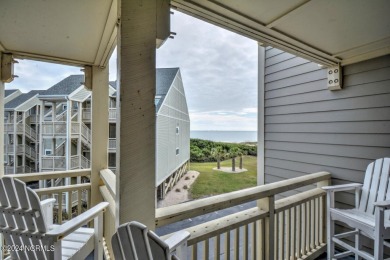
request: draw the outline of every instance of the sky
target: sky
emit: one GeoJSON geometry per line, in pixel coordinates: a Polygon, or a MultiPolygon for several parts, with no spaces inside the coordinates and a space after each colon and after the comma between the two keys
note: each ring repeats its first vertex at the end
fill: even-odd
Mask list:
{"type": "MultiPolygon", "coordinates": [[[[169,39],[157,51],[156,68],[173,67],[179,67],[182,75],[191,122],[191,130],[257,131],[257,42],[176,11],[171,16],[171,31],[178,33],[173,39],[169,39]]],[[[46,89],[72,74],[81,74],[80,68],[26,60],[19,60],[19,64],[15,64],[15,74],[19,76],[11,83],[6,85],[6,89],[16,88],[24,92],[34,89],[46,89]]],[[[116,50],[109,61],[110,80],[116,80],[116,50]]]]}

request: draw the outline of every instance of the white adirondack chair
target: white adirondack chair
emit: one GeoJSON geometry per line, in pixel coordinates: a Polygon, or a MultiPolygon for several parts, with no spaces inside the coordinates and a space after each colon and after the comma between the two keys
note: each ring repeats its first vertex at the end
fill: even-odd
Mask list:
{"type": "Polygon", "coordinates": [[[354,183],[350,184],[325,187],[322,188],[327,191],[327,206],[328,210],[327,215],[327,227],[328,259],[340,258],[349,255],[355,255],[355,259],[363,259],[383,260],[383,246],[390,246],[384,239],[390,239],[390,211],[385,211],[390,209],[390,185],[389,181],[390,175],[390,158],[383,158],[369,164],[365,174],[364,184],[358,184],[354,183]],[[351,209],[340,209],[334,208],[334,195],[336,191],[355,190],[355,208],[351,209]],[[360,235],[363,235],[374,240],[374,255],[369,254],[361,249],[361,244],[360,235]],[[334,233],[334,221],[339,221],[344,223],[353,228],[353,231],[337,234],[334,233]],[[349,236],[355,236],[355,247],[354,247],[340,240],[349,236]],[[349,250],[335,255],[334,248],[335,243],[349,250]]]}
{"type": "Polygon", "coordinates": [[[22,181],[8,177],[4,177],[0,179],[0,231],[4,236],[6,244],[11,250],[9,259],[29,259],[33,260],[37,259],[41,260],[78,259],[84,259],[94,250],[95,260],[102,260],[102,238],[103,210],[108,206],[108,202],[103,202],[94,207],[71,220],[68,221],[61,225],[53,225],[53,211],[54,199],[49,199],[41,202],[35,192],[24,184],[22,181]],[[94,219],[94,229],[81,227],[94,219]]]}
{"type": "Polygon", "coordinates": [[[112,245],[115,257],[116,260],[164,260],[179,259],[183,260],[187,259],[187,241],[190,236],[190,233],[186,231],[180,231],[174,234],[166,240],[164,241],[153,232],[147,229],[147,227],[139,222],[133,221],[134,222],[127,223],[120,226],[112,238],[112,245]],[[176,250],[176,254],[172,253],[176,250]]]}

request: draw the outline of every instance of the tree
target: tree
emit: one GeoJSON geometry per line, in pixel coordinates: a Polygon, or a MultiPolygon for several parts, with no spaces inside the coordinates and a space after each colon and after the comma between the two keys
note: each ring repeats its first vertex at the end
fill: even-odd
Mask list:
{"type": "Polygon", "coordinates": [[[226,155],[226,151],[220,146],[216,146],[218,147],[212,148],[211,153],[211,154],[217,161],[217,169],[220,169],[220,162],[222,158],[226,155]]]}
{"type": "Polygon", "coordinates": [[[235,160],[238,155],[238,154],[240,150],[238,147],[233,147],[229,150],[229,154],[232,159],[232,171],[235,171],[235,160]]]}
{"type": "Polygon", "coordinates": [[[240,149],[238,153],[238,155],[240,158],[239,168],[242,169],[243,167],[243,155],[245,155],[248,153],[245,151],[240,149]]]}

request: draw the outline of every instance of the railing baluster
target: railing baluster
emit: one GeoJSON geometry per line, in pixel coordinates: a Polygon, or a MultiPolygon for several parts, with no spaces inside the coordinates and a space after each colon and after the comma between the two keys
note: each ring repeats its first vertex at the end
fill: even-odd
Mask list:
{"type": "Polygon", "coordinates": [[[192,247],[192,258],[193,260],[197,260],[198,259],[197,254],[198,256],[198,251],[197,253],[198,249],[197,244],[194,244],[192,247]]]}
{"type": "Polygon", "coordinates": [[[220,260],[220,251],[221,239],[221,235],[217,235],[214,239],[214,258],[218,260],[220,260]]]}
{"type": "Polygon", "coordinates": [[[326,228],[325,221],[324,217],[326,213],[326,209],[325,196],[321,196],[323,197],[320,197],[320,228],[320,244],[323,244],[326,238],[325,230],[326,228]]]}
{"type": "Polygon", "coordinates": [[[232,231],[227,231],[225,234],[225,250],[224,248],[225,255],[225,259],[228,260],[230,259],[230,247],[231,249],[230,243],[231,237],[230,232],[232,231]]]}
{"type": "Polygon", "coordinates": [[[208,260],[209,258],[209,239],[206,239],[203,243],[203,258],[201,259],[208,260]]]}
{"type": "Polygon", "coordinates": [[[63,209],[62,201],[63,203],[62,196],[62,192],[61,192],[59,193],[58,194],[58,200],[57,198],[58,202],[58,224],[62,224],[62,207],[63,209]]]}
{"type": "Polygon", "coordinates": [[[252,240],[251,243],[251,259],[257,259],[256,248],[258,247],[257,234],[257,229],[258,221],[255,221],[250,225],[251,229],[252,240]]]}
{"type": "Polygon", "coordinates": [[[295,209],[294,207],[289,209],[289,216],[290,234],[289,238],[290,240],[290,250],[289,259],[291,259],[293,260],[295,256],[295,228],[296,224],[295,219],[295,209]]]}
{"type": "Polygon", "coordinates": [[[67,209],[68,213],[68,220],[72,219],[72,208],[73,204],[72,206],[73,202],[72,193],[70,190],[68,193],[68,199],[67,203],[68,207],[67,209]]]}
{"type": "Polygon", "coordinates": [[[285,225],[286,229],[285,236],[285,257],[283,258],[288,259],[290,259],[290,253],[291,239],[291,235],[290,230],[291,226],[290,221],[291,221],[290,217],[291,218],[289,209],[288,209],[284,211],[285,213],[285,225]]]}
{"type": "Polygon", "coordinates": [[[249,253],[248,249],[249,245],[249,240],[248,225],[245,225],[241,228],[243,228],[243,246],[242,244],[243,250],[243,259],[248,259],[249,257],[249,253]]]}
{"type": "Polygon", "coordinates": [[[78,200],[77,207],[77,215],[80,215],[82,210],[82,191],[80,190],[78,191],[77,192],[77,202],[78,200]]]}
{"type": "Polygon", "coordinates": [[[297,205],[296,209],[297,223],[297,248],[297,258],[298,260],[301,256],[302,248],[302,233],[303,235],[302,228],[302,222],[301,218],[302,214],[302,207],[301,205],[297,205]]]}
{"type": "Polygon", "coordinates": [[[282,233],[283,231],[283,224],[281,224],[281,212],[280,212],[276,214],[275,215],[275,238],[276,242],[275,246],[276,250],[275,255],[275,259],[280,259],[282,256],[282,252],[281,254],[282,248],[282,246],[283,242],[281,241],[282,237],[281,231],[282,233]]]}
{"type": "Polygon", "coordinates": [[[309,201],[310,205],[310,210],[311,222],[310,220],[311,228],[311,232],[310,237],[311,241],[310,245],[310,249],[312,252],[315,248],[315,218],[315,209],[314,200],[311,200],[309,201]]]}
{"type": "Polygon", "coordinates": [[[236,228],[235,230],[234,243],[234,259],[239,260],[239,254],[240,250],[239,246],[240,242],[239,237],[240,239],[240,228],[236,228]]]}
{"type": "Polygon", "coordinates": [[[318,198],[316,198],[314,199],[315,209],[315,247],[316,249],[319,245],[319,211],[318,198]]]}
{"type": "Polygon", "coordinates": [[[311,225],[310,206],[310,202],[306,202],[306,221],[307,219],[306,226],[306,244],[305,246],[306,250],[306,254],[311,251],[310,246],[311,242],[310,237],[311,230],[310,229],[311,225]]]}

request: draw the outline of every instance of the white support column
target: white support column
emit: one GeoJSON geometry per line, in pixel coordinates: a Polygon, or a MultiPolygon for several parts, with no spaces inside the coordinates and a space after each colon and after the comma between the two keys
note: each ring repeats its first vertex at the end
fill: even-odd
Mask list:
{"type": "MultiPolygon", "coordinates": [[[[67,99],[66,106],[66,113],[67,117],[66,120],[66,129],[67,127],[66,135],[66,139],[65,143],[66,147],[66,158],[65,156],[66,164],[66,169],[67,171],[71,169],[71,155],[72,157],[71,150],[71,142],[72,132],[71,134],[72,129],[71,110],[72,105],[72,101],[68,100],[67,99]]],[[[66,201],[65,209],[69,214],[69,203],[73,203],[71,201],[71,197],[68,192],[66,193],[65,194],[66,198],[65,202],[66,201]]],[[[65,184],[66,186],[70,185],[70,178],[65,178],[65,184]]],[[[57,145],[56,143],[53,151],[55,151],[57,145]]]]}
{"type": "Polygon", "coordinates": [[[17,134],[17,116],[18,116],[16,111],[14,110],[13,127],[14,127],[13,136],[14,155],[14,174],[18,173],[16,171],[16,170],[18,162],[17,151],[17,141],[18,143],[17,134]]]}
{"type": "MultiPolygon", "coordinates": [[[[44,149],[43,129],[44,116],[45,109],[45,101],[42,101],[40,105],[39,126],[39,154],[38,159],[39,161],[38,172],[42,172],[42,157],[45,156],[44,149]]],[[[44,182],[46,181],[40,180],[39,183],[39,187],[42,188],[44,187],[44,182]]]]}
{"type": "MultiPolygon", "coordinates": [[[[0,81],[0,131],[0,178],[4,176],[4,126],[4,108],[5,84],[1,79],[0,81]]],[[[4,235],[0,234],[0,260],[4,259],[3,258],[3,236],[4,235]]],[[[2,62],[1,57],[2,59],[2,54],[0,51],[0,79],[2,78],[1,75],[1,70],[2,72],[1,66],[2,62]]]]}
{"type": "MultiPolygon", "coordinates": [[[[81,135],[82,124],[82,103],[80,102],[78,102],[77,119],[79,126],[79,131],[81,135]]],[[[77,150],[79,161],[79,165],[81,169],[81,165],[82,147],[81,136],[80,137],[77,141],[77,150]]],[[[77,182],[78,184],[81,183],[81,178],[79,175],[77,178],[77,182]]]]}
{"type": "Polygon", "coordinates": [[[91,207],[102,201],[102,198],[99,190],[100,174],[100,170],[108,168],[108,106],[107,98],[108,99],[109,72],[108,67],[104,68],[92,67],[92,109],[91,107],[92,117],[91,123],[92,129],[91,165],[91,207]]]}
{"type": "Polygon", "coordinates": [[[117,122],[117,171],[116,225],[124,223],[132,220],[136,220],[146,225],[151,229],[155,229],[155,115],[155,109],[154,102],[156,78],[155,72],[156,24],[156,10],[157,0],[153,1],[145,1],[141,3],[137,1],[119,1],[118,11],[121,18],[118,40],[118,82],[117,115],[120,119],[117,122]]]}
{"type": "MultiPolygon", "coordinates": [[[[0,178],[5,175],[4,174],[4,125],[4,100],[5,84],[4,82],[0,80],[0,104],[3,104],[1,105],[0,106],[0,144],[0,178]]],[[[1,80],[1,66],[2,62],[1,61],[2,54],[0,51],[0,78],[1,80]]],[[[0,235],[0,247],[2,244],[2,238],[0,235]]],[[[2,251],[0,251],[0,260],[2,257],[2,251]]]]}
{"type": "Polygon", "coordinates": [[[22,155],[22,159],[23,173],[25,172],[26,160],[25,154],[26,152],[26,112],[22,112],[22,122],[23,126],[22,139],[22,144],[23,150],[22,155]]]}
{"type": "Polygon", "coordinates": [[[265,168],[264,163],[265,165],[265,143],[264,139],[265,135],[265,107],[264,103],[265,83],[264,78],[265,80],[265,46],[263,46],[259,42],[258,51],[258,135],[257,140],[258,144],[257,155],[257,185],[265,185],[265,168]]]}

